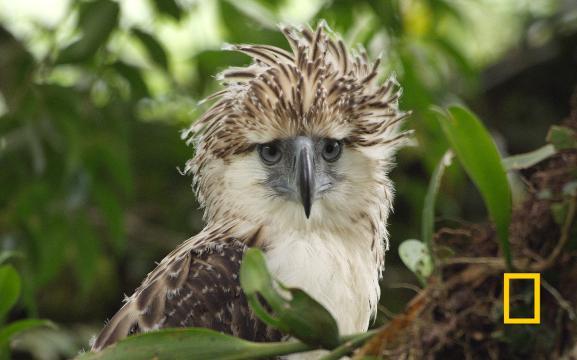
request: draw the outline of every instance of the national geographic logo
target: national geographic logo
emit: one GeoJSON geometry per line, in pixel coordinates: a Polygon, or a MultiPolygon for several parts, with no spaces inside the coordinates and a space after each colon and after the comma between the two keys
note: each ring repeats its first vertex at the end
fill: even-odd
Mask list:
{"type": "Polygon", "coordinates": [[[504,273],[504,289],[503,293],[504,309],[504,324],[540,324],[540,273],[504,273]],[[511,318],[510,313],[510,280],[533,280],[533,296],[534,302],[533,317],[529,318],[511,318]]]}

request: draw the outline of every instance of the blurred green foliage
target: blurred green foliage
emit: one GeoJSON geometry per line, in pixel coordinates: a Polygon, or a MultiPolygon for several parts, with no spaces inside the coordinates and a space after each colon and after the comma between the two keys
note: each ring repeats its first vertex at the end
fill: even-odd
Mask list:
{"type": "Polygon", "coordinates": [[[19,299],[21,290],[21,280],[19,275],[13,266],[2,263],[10,258],[6,256],[0,259],[0,294],[3,294],[0,298],[0,359],[4,360],[10,358],[10,352],[9,343],[12,338],[23,332],[28,330],[45,326],[54,326],[49,321],[33,319],[24,319],[15,321],[5,325],[6,320],[6,316],[19,299]]]}
{"type": "MultiPolygon", "coordinates": [[[[563,49],[576,31],[575,19],[576,6],[561,0],[523,2],[427,0],[285,0],[281,1],[263,0],[153,0],[140,2],[136,7],[114,0],[72,0],[65,3],[64,16],[51,23],[28,19],[25,27],[15,14],[0,13],[0,250],[21,252],[23,256],[13,260],[22,276],[23,299],[7,319],[43,316],[72,327],[77,323],[95,324],[95,330],[118,308],[121,292],[131,292],[146,272],[174,246],[202,228],[201,215],[190,188],[190,180],[176,171],[193,152],[179,140],[179,130],[194,120],[203,109],[196,102],[219,87],[213,76],[226,67],[249,63],[245,55],[219,51],[223,43],[263,43],[289,48],[276,26],[280,22],[302,22],[314,24],[322,18],[350,44],[361,44],[373,56],[383,53],[383,74],[395,73],[404,89],[401,108],[415,112],[407,126],[416,129],[415,146],[400,153],[399,166],[393,173],[398,193],[391,228],[394,251],[389,251],[385,283],[415,281],[399,263],[396,248],[400,239],[420,236],[421,211],[430,175],[449,146],[430,106],[468,101],[493,130],[503,131],[515,150],[536,149],[543,134],[512,136],[523,129],[523,122],[498,123],[500,112],[513,120],[528,107],[500,94],[518,74],[533,65],[510,55],[539,52],[535,59],[564,59],[564,52],[549,49],[551,43],[563,49]]],[[[461,200],[458,194],[473,191],[459,167],[449,167],[436,205],[442,218],[482,219],[486,214],[478,193],[461,200]]],[[[564,112],[544,101],[523,119],[534,119],[544,130],[564,112]]],[[[383,298],[387,308],[399,310],[412,293],[401,293],[383,298]]],[[[563,75],[568,83],[577,77],[573,73],[563,75]]],[[[567,98],[567,93],[548,91],[555,96],[567,98]]],[[[385,321],[382,314],[376,324],[385,321]]],[[[560,61],[556,68],[565,69],[560,61]]]]}

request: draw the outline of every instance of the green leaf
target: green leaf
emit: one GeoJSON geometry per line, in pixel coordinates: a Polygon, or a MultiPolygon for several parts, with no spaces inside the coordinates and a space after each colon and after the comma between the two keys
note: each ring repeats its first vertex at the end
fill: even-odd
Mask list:
{"type": "MultiPolygon", "coordinates": [[[[211,330],[202,328],[180,328],[176,329],[162,329],[157,331],[130,336],[96,353],[90,352],[82,354],[75,359],[80,360],[117,360],[124,359],[134,360],[143,359],[162,359],[187,360],[192,358],[196,360],[238,360],[272,358],[285,355],[309,351],[317,348],[298,341],[289,341],[266,343],[252,342],[211,330]]],[[[339,339],[339,345],[357,346],[376,334],[377,330],[373,330],[365,333],[349,335],[339,339]]]]}
{"type": "Polygon", "coordinates": [[[169,67],[169,63],[166,51],[160,42],[151,34],[142,30],[137,28],[133,28],[132,33],[142,44],[151,60],[166,71],[170,71],[169,67]]]}
{"type": "Polygon", "coordinates": [[[145,81],[142,72],[141,68],[127,63],[122,61],[117,61],[111,66],[115,71],[129,83],[132,98],[137,100],[146,97],[150,97],[150,92],[148,86],[145,81]]]}
{"type": "Polygon", "coordinates": [[[15,304],[19,298],[21,287],[21,281],[19,276],[15,269],[10,265],[4,265],[0,267],[0,323],[9,311],[15,304]]]}
{"type": "Polygon", "coordinates": [[[91,58],[96,52],[100,48],[104,45],[113,31],[118,25],[119,15],[120,9],[118,3],[110,0],[95,0],[97,1],[84,2],[80,3],[78,23],[78,27],[81,33],[81,37],[61,51],[56,61],[57,64],[76,63],[85,61],[91,58]]]}
{"type": "Polygon", "coordinates": [[[555,126],[551,126],[547,135],[547,141],[553,145],[556,150],[560,150],[571,149],[577,148],[577,136],[575,132],[571,129],[566,127],[553,125],[555,126]]]}
{"type": "Polygon", "coordinates": [[[288,326],[288,333],[294,336],[300,340],[312,346],[316,346],[320,345],[324,348],[328,349],[332,349],[338,346],[338,339],[339,335],[337,323],[330,313],[319,303],[302,290],[295,288],[283,288],[291,293],[291,299],[287,305],[283,305],[282,310],[275,310],[275,314],[277,315],[281,322],[288,326]]]}
{"type": "Polygon", "coordinates": [[[46,327],[57,328],[52,322],[47,320],[33,319],[26,319],[13,322],[4,327],[0,328],[0,346],[7,343],[13,336],[17,335],[22,332],[36,328],[41,327],[46,327]]]}
{"type": "Polygon", "coordinates": [[[434,229],[435,207],[435,202],[440,186],[445,169],[450,165],[454,155],[451,150],[446,151],[441,160],[435,169],[432,175],[425,198],[424,203],[422,217],[422,237],[427,245],[428,252],[433,255],[433,237],[434,229]]]}
{"type": "Polygon", "coordinates": [[[158,12],[164,15],[171,17],[175,20],[180,21],[183,13],[181,9],[176,0],[152,0],[153,5],[158,12]]]}
{"type": "Polygon", "coordinates": [[[525,169],[531,167],[553,155],[557,152],[554,146],[549,144],[530,152],[522,154],[516,155],[511,156],[503,159],[503,163],[504,167],[508,170],[514,170],[525,169]]]}
{"type": "Polygon", "coordinates": [[[320,360],[336,360],[341,359],[346,356],[353,352],[353,350],[359,347],[369,339],[376,334],[377,330],[372,330],[349,338],[351,339],[347,341],[342,341],[340,346],[334,349],[334,350],[318,359],[320,360]]]}
{"type": "Polygon", "coordinates": [[[264,358],[311,350],[310,346],[296,341],[273,343],[255,343],[207,329],[192,329],[167,329],[128,337],[98,353],[85,353],[76,359],[81,360],[92,360],[101,359],[105,360],[126,359],[132,360],[157,358],[162,359],[172,359],[177,360],[181,359],[210,360],[214,359],[225,360],[235,360],[264,358]]]}
{"type": "Polygon", "coordinates": [[[0,69],[0,92],[4,97],[7,107],[13,111],[17,111],[25,97],[27,91],[31,89],[31,85],[36,64],[32,55],[20,41],[7,30],[0,25],[0,52],[1,56],[0,69]]]}
{"type": "Polygon", "coordinates": [[[275,318],[269,314],[267,310],[261,303],[259,297],[259,292],[267,292],[267,301],[275,307],[282,307],[285,300],[272,288],[273,280],[267,270],[264,258],[261,253],[252,254],[253,250],[251,248],[244,257],[240,271],[240,282],[243,290],[251,307],[259,318],[270,326],[286,331],[290,330],[280,320],[275,318]]]}
{"type": "Polygon", "coordinates": [[[510,222],[512,205],[511,192],[504,168],[497,148],[490,135],[481,122],[476,116],[464,108],[456,106],[448,108],[449,114],[445,114],[441,111],[437,111],[442,128],[454,152],[468,174],[479,190],[484,200],[490,215],[495,224],[497,233],[500,240],[501,250],[510,269],[512,264],[508,238],[508,229],[510,222]]]}
{"type": "Polygon", "coordinates": [[[399,247],[399,255],[404,264],[417,276],[421,283],[425,284],[427,279],[431,274],[433,270],[433,263],[431,255],[426,245],[421,241],[414,239],[409,239],[402,242],[399,247]]]}
{"type": "Polygon", "coordinates": [[[244,257],[240,272],[241,285],[251,305],[257,314],[261,314],[267,311],[259,304],[259,295],[266,300],[272,310],[273,316],[267,314],[260,319],[270,324],[312,346],[321,346],[328,349],[338,346],[339,342],[338,328],[335,320],[325,308],[302,290],[293,288],[286,288],[280,282],[274,281],[268,272],[264,256],[259,249],[253,248],[247,251],[244,257]],[[276,290],[280,287],[282,289],[280,293],[276,290]]]}
{"type": "Polygon", "coordinates": [[[264,255],[257,249],[249,249],[244,256],[243,259],[240,271],[240,283],[245,295],[249,296],[254,295],[272,285],[273,280],[267,269],[264,255]]]}

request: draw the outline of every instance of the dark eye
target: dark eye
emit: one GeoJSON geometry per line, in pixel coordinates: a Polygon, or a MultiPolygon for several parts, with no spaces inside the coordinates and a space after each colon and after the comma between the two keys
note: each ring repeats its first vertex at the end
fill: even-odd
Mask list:
{"type": "Polygon", "coordinates": [[[331,139],[327,139],[325,143],[322,152],[322,156],[326,161],[331,162],[338,160],[341,155],[342,151],[342,142],[338,140],[331,139]]]}
{"type": "Polygon", "coordinates": [[[269,143],[267,144],[263,144],[258,146],[258,151],[261,158],[265,164],[270,165],[276,164],[281,158],[281,151],[277,143],[269,143]]]}

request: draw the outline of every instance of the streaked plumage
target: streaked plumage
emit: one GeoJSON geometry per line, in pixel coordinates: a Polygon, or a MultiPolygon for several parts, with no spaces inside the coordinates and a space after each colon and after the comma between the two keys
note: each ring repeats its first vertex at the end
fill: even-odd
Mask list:
{"type": "Polygon", "coordinates": [[[218,75],[225,88],[208,98],[215,104],[183,134],[183,138],[195,146],[196,154],[187,164],[186,170],[192,174],[197,197],[205,211],[206,228],[170,253],[147,278],[106,326],[93,345],[93,350],[98,350],[130,334],[170,326],[203,326],[257,341],[277,340],[282,336],[255,318],[239,288],[238,265],[246,245],[263,248],[271,273],[285,284],[302,288],[313,296],[333,314],[343,334],[366,330],[375,311],[380,293],[378,281],[384,268],[384,252],[388,246],[386,224],[392,201],[392,185],[388,177],[395,152],[406,138],[406,133],[399,131],[399,124],[408,114],[398,111],[399,87],[392,77],[381,83],[378,78],[379,60],[371,63],[363,51],[353,54],[321,24],[316,29],[287,27],[281,28],[293,52],[266,45],[235,45],[226,47],[253,57],[253,64],[242,68],[231,68],[218,75]],[[284,158],[275,165],[266,163],[261,152],[263,144],[275,144],[284,158]],[[343,149],[336,159],[325,158],[326,153],[342,142],[343,149]]]}

